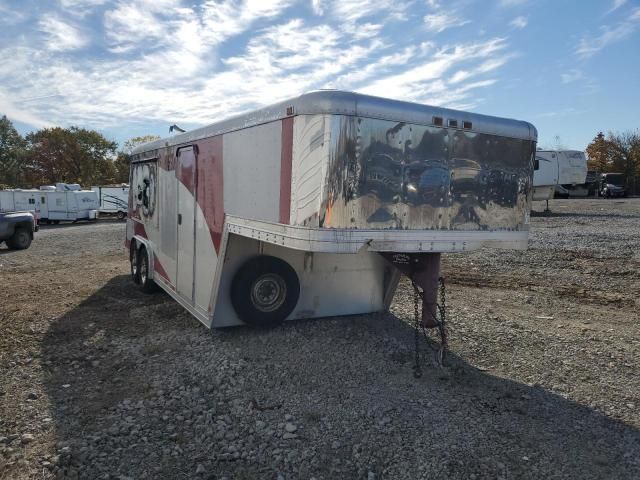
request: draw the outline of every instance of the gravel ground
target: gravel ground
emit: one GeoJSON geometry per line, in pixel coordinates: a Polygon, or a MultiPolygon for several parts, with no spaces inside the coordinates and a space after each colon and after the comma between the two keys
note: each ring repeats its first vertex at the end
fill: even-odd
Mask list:
{"type": "Polygon", "coordinates": [[[551,202],[552,216],[533,216],[529,251],[485,251],[444,256],[450,312],[451,352],[443,369],[434,365],[426,342],[424,376],[418,380],[412,377],[413,332],[409,326],[413,309],[408,283],[402,283],[389,314],[289,323],[271,330],[240,328],[209,332],[165,294],[147,296],[132,288],[122,247],[124,224],[111,222],[42,228],[29,251],[9,252],[0,247],[0,333],[0,479],[45,478],[377,479],[420,478],[640,478],[640,311],[637,295],[640,285],[640,198],[621,201],[571,200],[551,202]]]}

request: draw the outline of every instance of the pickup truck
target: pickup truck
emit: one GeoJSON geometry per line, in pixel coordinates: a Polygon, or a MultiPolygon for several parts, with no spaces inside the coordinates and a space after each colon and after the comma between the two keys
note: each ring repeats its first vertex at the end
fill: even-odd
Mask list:
{"type": "Polygon", "coordinates": [[[36,221],[33,214],[29,212],[11,212],[7,213],[0,213],[0,244],[4,241],[10,249],[17,250],[27,249],[33,240],[34,232],[37,231],[36,225],[36,221]]]}

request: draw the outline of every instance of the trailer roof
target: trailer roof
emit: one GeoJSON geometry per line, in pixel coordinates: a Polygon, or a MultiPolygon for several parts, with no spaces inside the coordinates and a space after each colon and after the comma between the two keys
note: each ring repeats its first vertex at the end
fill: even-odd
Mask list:
{"type": "Polygon", "coordinates": [[[472,123],[471,131],[513,138],[537,141],[537,129],[528,122],[467,112],[415,103],[396,100],[337,90],[321,90],[307,93],[294,98],[239,115],[196,129],[164,139],[157,140],[138,146],[131,152],[134,155],[176,145],[187,144],[197,140],[278,120],[295,115],[322,114],[348,115],[425,125],[434,125],[433,117],[443,118],[445,128],[450,120],[457,120],[460,129],[463,121],[472,123]]]}

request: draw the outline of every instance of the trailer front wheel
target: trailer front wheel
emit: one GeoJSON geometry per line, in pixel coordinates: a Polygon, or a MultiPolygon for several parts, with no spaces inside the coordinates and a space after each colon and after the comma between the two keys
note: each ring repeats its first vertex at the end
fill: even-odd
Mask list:
{"type": "Polygon", "coordinates": [[[130,261],[131,275],[132,281],[136,284],[140,284],[140,277],[138,263],[139,263],[138,256],[138,250],[136,245],[134,241],[132,241],[130,249],[130,261]]]}
{"type": "Polygon", "coordinates": [[[233,278],[231,288],[231,302],[240,319],[248,324],[259,325],[271,325],[283,322],[296,306],[299,297],[300,289],[299,279],[294,269],[287,263],[279,258],[265,255],[250,259],[240,268],[233,278]]]}
{"type": "Polygon", "coordinates": [[[149,257],[144,247],[141,247],[138,251],[138,273],[140,280],[140,285],[143,292],[149,294],[157,292],[159,288],[157,285],[149,276],[150,269],[149,268],[149,257]]]}

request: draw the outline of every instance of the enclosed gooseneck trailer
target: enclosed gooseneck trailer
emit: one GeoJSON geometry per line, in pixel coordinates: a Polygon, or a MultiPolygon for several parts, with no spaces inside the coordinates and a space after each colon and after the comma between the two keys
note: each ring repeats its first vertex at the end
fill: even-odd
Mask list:
{"type": "Polygon", "coordinates": [[[441,252],[465,252],[485,246],[526,249],[537,130],[527,122],[505,119],[339,91],[314,92],[218,123],[138,147],[132,154],[126,243],[129,250],[133,279],[148,291],[157,283],[205,325],[216,327],[373,312],[387,309],[402,271],[423,289],[423,323],[428,326],[434,309],[441,252]]]}

